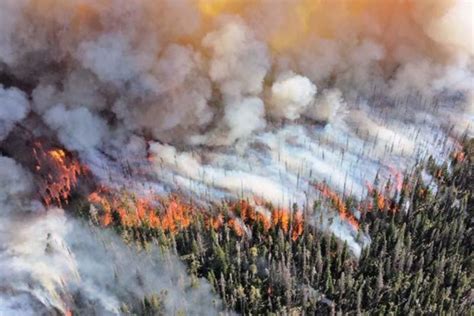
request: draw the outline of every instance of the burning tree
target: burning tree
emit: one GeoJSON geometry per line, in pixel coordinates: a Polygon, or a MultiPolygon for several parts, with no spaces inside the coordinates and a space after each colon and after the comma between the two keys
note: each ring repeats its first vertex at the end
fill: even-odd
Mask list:
{"type": "MultiPolygon", "coordinates": [[[[471,140],[463,150],[464,160],[459,160],[456,155],[446,166],[435,165],[431,160],[415,169],[415,173],[405,176],[403,199],[396,190],[392,195],[374,187],[369,191],[367,199],[360,202],[361,217],[356,222],[368,228],[371,241],[358,259],[352,254],[347,244],[337,240],[334,236],[313,226],[305,225],[303,213],[297,208],[291,211],[275,208],[258,199],[256,203],[245,200],[213,206],[215,215],[195,210],[183,229],[175,230],[149,226],[145,221],[131,226],[123,222],[118,223],[121,229],[144,244],[156,240],[181,256],[196,281],[205,276],[229,310],[235,310],[244,314],[256,314],[271,311],[278,313],[383,313],[391,312],[398,313],[466,313],[471,309],[470,286],[473,278],[468,269],[473,260],[470,242],[473,233],[470,222],[473,205],[471,182],[473,178],[474,144],[471,140]],[[435,176],[441,169],[443,177],[433,177],[437,187],[436,193],[421,178],[424,170],[435,176]],[[382,193],[385,202],[367,209],[367,201],[378,202],[382,193]],[[395,203],[400,210],[387,212],[386,203],[395,203]],[[259,207],[266,206],[270,216],[264,216],[259,207]]],[[[339,211],[342,219],[351,219],[346,207],[350,203],[323,185],[318,185],[323,199],[327,199],[339,211]]],[[[163,216],[174,214],[182,205],[170,199],[165,205],[163,216]]]]}

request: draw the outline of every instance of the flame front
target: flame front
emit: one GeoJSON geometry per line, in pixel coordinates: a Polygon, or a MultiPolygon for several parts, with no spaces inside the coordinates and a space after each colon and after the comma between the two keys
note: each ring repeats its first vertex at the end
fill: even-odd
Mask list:
{"type": "Polygon", "coordinates": [[[197,222],[201,215],[208,229],[219,230],[224,226],[229,227],[237,236],[242,237],[246,235],[254,225],[260,225],[265,233],[272,229],[281,228],[284,233],[291,236],[292,240],[296,240],[303,234],[304,226],[304,218],[302,212],[296,212],[292,218],[288,210],[280,209],[273,209],[269,215],[257,210],[257,204],[242,200],[234,202],[227,202],[222,206],[225,212],[211,213],[193,204],[184,202],[176,196],[162,197],[155,195],[138,198],[128,192],[119,193],[103,187],[97,191],[90,194],[87,201],[98,207],[97,213],[92,215],[102,226],[119,225],[127,227],[139,227],[143,225],[155,229],[159,229],[172,234],[176,234],[186,229],[197,222]]]}
{"type": "Polygon", "coordinates": [[[344,201],[337,193],[330,189],[328,185],[323,183],[324,184],[315,184],[315,188],[319,190],[323,196],[329,199],[333,205],[338,211],[340,218],[344,221],[348,222],[355,230],[359,230],[359,223],[352,213],[350,213],[347,209],[346,203],[344,201]]]}
{"type": "Polygon", "coordinates": [[[39,179],[39,193],[46,206],[54,204],[61,206],[63,202],[67,204],[73,190],[78,184],[79,177],[87,172],[87,168],[81,165],[78,160],[68,156],[64,149],[56,148],[45,150],[40,142],[36,142],[33,148],[33,152],[36,162],[36,172],[42,176],[39,179]]]}

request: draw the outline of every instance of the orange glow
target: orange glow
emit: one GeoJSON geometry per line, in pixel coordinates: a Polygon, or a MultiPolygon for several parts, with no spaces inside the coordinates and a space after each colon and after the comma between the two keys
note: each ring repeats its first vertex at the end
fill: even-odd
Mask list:
{"type": "Polygon", "coordinates": [[[236,204],[235,203],[232,209],[235,211],[238,209],[240,210],[240,218],[244,221],[256,221],[257,217],[257,214],[254,208],[250,205],[248,201],[243,200],[239,200],[236,204]]]}
{"type": "Polygon", "coordinates": [[[39,187],[40,195],[46,206],[54,204],[62,207],[62,203],[68,203],[72,191],[77,185],[80,176],[87,172],[87,168],[81,165],[78,161],[68,154],[62,149],[53,149],[45,150],[40,142],[36,142],[33,148],[33,152],[36,162],[35,170],[41,175],[39,187]]]}
{"type": "Polygon", "coordinates": [[[212,229],[217,230],[221,228],[224,222],[222,214],[218,214],[216,217],[212,218],[210,218],[207,222],[212,229]]]}
{"type": "Polygon", "coordinates": [[[462,151],[458,151],[453,154],[453,156],[454,160],[458,163],[463,162],[465,159],[465,153],[462,151]]]}
{"type": "MultiPolygon", "coordinates": [[[[366,208],[364,209],[371,212],[374,208],[374,203],[378,210],[383,211],[389,210],[394,213],[399,211],[399,207],[392,197],[391,198],[387,189],[385,194],[381,192],[375,188],[371,184],[367,183],[368,191],[368,198],[360,204],[361,208],[366,208]]],[[[396,181],[397,191],[398,192],[410,190],[403,182],[401,174],[400,175],[399,180],[396,181]]]]}
{"type": "Polygon", "coordinates": [[[180,230],[189,227],[191,223],[191,207],[186,205],[182,203],[176,198],[172,198],[167,204],[165,213],[161,220],[163,229],[173,232],[177,232],[178,228],[180,230]]]}
{"type": "Polygon", "coordinates": [[[303,232],[303,224],[304,226],[303,216],[302,212],[297,212],[295,215],[292,230],[292,240],[295,241],[297,240],[299,236],[301,236],[303,232]]]}
{"type": "Polygon", "coordinates": [[[396,189],[399,193],[402,189],[403,185],[403,177],[402,173],[398,170],[391,166],[389,166],[389,170],[391,174],[394,178],[395,185],[396,187],[396,189]]]}
{"type": "Polygon", "coordinates": [[[155,196],[135,198],[130,194],[124,193],[120,195],[111,193],[108,189],[102,189],[89,195],[88,199],[90,203],[100,206],[102,213],[100,217],[100,223],[104,226],[109,226],[112,222],[112,214],[114,211],[118,214],[121,225],[128,227],[136,227],[145,224],[152,228],[160,228],[173,234],[190,226],[192,222],[192,215],[195,210],[192,206],[181,202],[177,197],[172,196],[166,199],[155,196]]]}
{"type": "Polygon", "coordinates": [[[112,218],[111,213],[108,212],[107,211],[101,219],[101,223],[103,226],[107,226],[111,224],[112,220],[112,218]]]}
{"type": "Polygon", "coordinates": [[[243,236],[244,232],[244,230],[240,222],[233,218],[228,221],[228,225],[239,237],[243,236]]]}
{"type": "Polygon", "coordinates": [[[237,236],[242,237],[255,224],[260,224],[264,232],[268,232],[273,227],[279,227],[294,240],[303,234],[304,220],[302,212],[297,212],[294,216],[290,231],[290,215],[288,211],[283,209],[274,210],[270,217],[258,211],[248,201],[240,200],[226,205],[229,212],[225,213],[211,214],[191,204],[185,203],[175,196],[165,197],[154,195],[136,198],[132,194],[125,192],[114,192],[106,188],[102,187],[89,195],[88,201],[99,208],[97,220],[103,226],[113,225],[113,214],[118,215],[119,224],[128,227],[137,227],[145,224],[152,228],[159,228],[167,232],[174,234],[184,230],[194,223],[199,218],[197,214],[202,215],[206,229],[219,230],[226,225],[235,232],[237,236]]]}
{"type": "MultiPolygon", "coordinates": [[[[253,225],[255,223],[261,223],[264,230],[266,233],[272,226],[275,226],[279,223],[272,223],[268,217],[264,214],[260,212],[256,211],[255,207],[249,203],[249,201],[244,200],[240,200],[231,205],[231,208],[230,208],[234,215],[240,217],[243,223],[249,226],[253,225]]],[[[266,203],[262,200],[255,197],[256,205],[262,205],[266,203]]]]}
{"type": "Polygon", "coordinates": [[[213,17],[217,16],[221,14],[238,13],[242,11],[245,7],[252,4],[252,1],[246,0],[198,0],[198,7],[200,11],[204,16],[213,17]]]}
{"type": "Polygon", "coordinates": [[[271,223],[269,219],[264,215],[260,213],[257,213],[257,221],[261,223],[262,223],[263,228],[266,233],[271,227],[271,223]]]}
{"type": "MultiPolygon", "coordinates": [[[[304,227],[304,220],[302,212],[297,212],[294,216],[293,221],[291,221],[291,217],[289,211],[285,209],[275,209],[271,212],[271,216],[268,216],[263,213],[256,210],[254,205],[253,205],[248,201],[244,200],[240,200],[231,205],[230,209],[234,215],[240,218],[243,224],[247,225],[249,227],[256,223],[261,224],[265,233],[272,228],[281,227],[284,233],[291,234],[292,239],[295,240],[302,235],[304,227]]],[[[269,204],[262,199],[254,196],[255,205],[263,206],[269,204]]]]}
{"type": "Polygon", "coordinates": [[[272,213],[272,222],[274,226],[281,225],[281,227],[286,234],[288,232],[289,224],[289,214],[287,210],[281,209],[274,209],[272,213]]]}
{"type": "MultiPolygon", "coordinates": [[[[373,30],[367,30],[365,24],[368,16],[376,21],[381,30],[385,29],[395,18],[402,20],[417,10],[412,0],[386,0],[382,1],[374,0],[352,0],[348,1],[340,0],[300,0],[298,1],[288,1],[288,5],[286,13],[286,17],[280,25],[271,31],[269,44],[272,49],[277,52],[283,52],[298,47],[311,37],[315,37],[329,39],[339,36],[341,25],[350,21],[354,31],[371,32],[376,32],[373,30]]],[[[386,42],[387,46],[393,45],[391,36],[386,34],[379,39],[386,42]]]]}
{"type": "Polygon", "coordinates": [[[385,199],[383,195],[381,193],[377,192],[376,194],[377,206],[379,210],[384,210],[385,206],[385,199]]]}
{"type": "Polygon", "coordinates": [[[358,230],[359,224],[357,220],[351,213],[347,211],[346,205],[341,197],[337,193],[333,191],[325,184],[315,184],[315,188],[321,192],[323,196],[329,199],[333,205],[338,211],[341,219],[348,222],[355,230],[358,230]]]}
{"type": "MultiPolygon", "coordinates": [[[[299,50],[313,39],[338,39],[353,38],[355,42],[362,38],[373,38],[383,45],[388,55],[401,40],[406,40],[407,34],[403,31],[405,27],[411,32],[409,37],[427,39],[425,32],[426,25],[444,13],[454,0],[437,1],[397,0],[269,0],[265,1],[253,0],[195,0],[188,5],[199,13],[199,24],[187,33],[173,30],[174,15],[178,13],[172,11],[168,14],[169,1],[138,1],[137,7],[141,9],[142,28],[136,29],[139,35],[141,31],[156,32],[156,39],[160,38],[161,32],[166,32],[170,43],[191,44],[198,47],[203,37],[214,29],[222,16],[239,16],[248,21],[251,27],[258,29],[258,37],[265,42],[271,50],[278,53],[299,50]],[[392,27],[396,23],[401,27],[397,28],[392,27]]],[[[81,1],[51,0],[28,0],[25,10],[34,18],[41,18],[52,23],[57,23],[58,15],[53,13],[60,12],[67,22],[61,31],[68,33],[62,40],[71,42],[87,40],[105,27],[110,8],[116,6],[116,2],[109,0],[81,1]]]]}

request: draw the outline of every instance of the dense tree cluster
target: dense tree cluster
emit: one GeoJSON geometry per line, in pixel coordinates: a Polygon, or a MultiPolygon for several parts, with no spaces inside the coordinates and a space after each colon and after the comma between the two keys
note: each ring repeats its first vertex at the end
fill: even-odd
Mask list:
{"type": "MultiPolygon", "coordinates": [[[[114,228],[127,240],[146,248],[149,243],[156,243],[165,251],[170,251],[178,255],[186,264],[196,285],[203,276],[208,280],[228,310],[246,314],[329,314],[369,315],[402,314],[431,314],[466,315],[473,312],[472,269],[474,263],[471,244],[473,240],[472,217],[474,210],[472,187],[474,180],[474,141],[471,140],[446,163],[439,165],[431,158],[406,175],[401,190],[388,196],[373,190],[368,197],[371,207],[360,208],[359,235],[369,235],[370,240],[358,259],[345,244],[332,235],[305,222],[303,230],[295,234],[297,214],[302,214],[295,206],[286,222],[278,222],[267,227],[260,221],[240,220],[249,231],[242,235],[227,221],[216,229],[204,217],[196,219],[189,227],[176,233],[171,233],[143,225],[138,227],[125,227],[118,225],[114,228]]],[[[140,313],[151,314],[163,313],[158,296],[144,299],[140,313]]],[[[305,219],[314,217],[326,204],[316,203],[312,210],[303,212],[305,219]]],[[[226,219],[230,214],[226,203],[217,209],[226,219]]],[[[345,200],[348,209],[353,208],[354,198],[345,200]]],[[[243,211],[237,206],[231,214],[239,214],[243,211]]]]}

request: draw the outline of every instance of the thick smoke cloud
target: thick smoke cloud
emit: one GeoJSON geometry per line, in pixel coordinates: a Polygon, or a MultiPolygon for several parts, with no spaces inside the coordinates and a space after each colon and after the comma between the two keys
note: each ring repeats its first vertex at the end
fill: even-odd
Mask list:
{"type": "Polygon", "coordinates": [[[31,175],[28,173],[12,159],[0,156],[0,186],[2,189],[0,192],[0,201],[2,217],[5,217],[19,209],[31,209],[28,205],[30,201],[30,195],[33,189],[31,175]]]}
{"type": "Polygon", "coordinates": [[[21,91],[15,88],[5,89],[0,83],[0,141],[4,139],[9,133],[16,123],[24,119],[27,115],[29,111],[29,103],[25,94],[21,91]]]}
{"type": "MultiPolygon", "coordinates": [[[[396,1],[354,1],[350,3],[329,1],[261,2],[232,1],[227,5],[211,1],[139,1],[135,3],[81,0],[71,2],[38,0],[34,1],[22,0],[2,4],[3,19],[0,33],[2,37],[0,64],[6,73],[35,85],[33,93],[34,109],[41,113],[58,104],[68,107],[86,107],[92,111],[109,112],[120,127],[141,134],[151,134],[156,139],[173,144],[229,145],[238,139],[245,138],[269,125],[263,121],[273,118],[297,119],[302,116],[326,122],[330,113],[326,100],[325,109],[317,110],[313,98],[328,94],[327,88],[340,89],[343,98],[355,104],[354,96],[370,96],[376,90],[393,98],[402,98],[413,93],[421,93],[431,101],[447,89],[469,94],[472,81],[472,27],[467,14],[473,5],[468,1],[420,1],[409,5],[396,1]],[[257,118],[258,123],[240,124],[250,113],[257,118]],[[229,122],[228,116],[236,114],[235,108],[242,108],[242,117],[234,116],[237,123],[229,122]],[[255,98],[261,99],[266,110],[262,114],[261,105],[255,98]]],[[[339,102],[333,98],[332,108],[337,108],[339,102]]],[[[464,121],[459,115],[454,121],[464,121]]]]}
{"type": "Polygon", "coordinates": [[[317,89],[315,85],[307,78],[298,75],[286,74],[273,83],[271,90],[271,105],[269,111],[270,115],[279,118],[285,118],[289,120],[293,120],[298,119],[301,115],[314,101],[317,89]]]}
{"type": "MultiPolygon", "coordinates": [[[[473,136],[474,101],[472,0],[377,1],[373,0],[334,1],[286,0],[267,1],[147,0],[5,0],[0,2],[0,143],[19,125],[37,136],[54,137],[65,147],[78,152],[81,159],[102,183],[116,189],[122,186],[138,191],[148,189],[161,194],[177,191],[199,200],[259,196],[285,208],[294,202],[305,208],[319,197],[312,184],[326,180],[336,191],[360,197],[366,192],[365,183],[379,176],[383,181],[393,176],[391,169],[403,170],[427,154],[443,160],[462,134],[473,136]],[[125,175],[124,166],[132,170],[125,175]]],[[[65,309],[61,287],[77,290],[106,310],[114,310],[122,293],[109,293],[110,278],[100,285],[94,276],[88,277],[88,265],[116,261],[119,254],[99,256],[93,264],[75,240],[89,228],[70,220],[60,212],[42,213],[40,204],[30,197],[31,183],[28,174],[11,158],[1,157],[0,162],[2,240],[9,241],[1,253],[2,273],[17,260],[23,270],[0,277],[14,290],[14,295],[1,295],[0,306],[37,310],[38,305],[65,309]],[[36,273],[35,260],[59,268],[53,279],[36,273]],[[54,232],[56,255],[44,255],[45,234],[54,232]],[[19,227],[24,243],[13,241],[7,224],[19,227]],[[26,285],[30,281],[41,285],[35,294],[26,285]],[[16,248],[29,243],[39,246],[32,251],[16,248]],[[63,285],[62,277],[76,281],[63,285]]],[[[360,251],[353,229],[343,221],[324,219],[323,226],[348,242],[356,253],[360,251]]],[[[112,241],[116,249],[126,248],[118,241],[112,241]]],[[[122,268],[136,263],[124,260],[122,268]]],[[[336,216],[328,210],[326,217],[336,216]]]]}
{"type": "Polygon", "coordinates": [[[123,313],[123,303],[128,304],[129,308],[138,307],[144,296],[161,295],[166,313],[175,313],[180,312],[202,314],[217,314],[220,307],[218,300],[214,301],[210,287],[203,279],[200,284],[191,286],[191,278],[187,276],[184,268],[173,254],[160,252],[154,248],[139,251],[123,243],[118,237],[107,231],[102,231],[78,220],[71,219],[60,209],[43,210],[39,202],[31,202],[32,190],[31,176],[10,158],[0,157],[0,207],[2,211],[0,219],[0,241],[2,245],[0,252],[0,314],[11,315],[33,315],[57,312],[65,313],[73,308],[77,313],[107,315],[123,313]]]}
{"type": "Polygon", "coordinates": [[[344,108],[347,106],[343,98],[340,90],[336,89],[326,89],[323,93],[319,95],[314,106],[310,107],[307,112],[306,116],[311,119],[320,122],[332,122],[336,119],[339,112],[344,111],[344,108]]]}
{"type": "Polygon", "coordinates": [[[44,120],[53,130],[57,131],[58,136],[61,141],[68,149],[73,150],[81,151],[81,150],[93,148],[100,145],[107,132],[107,127],[104,121],[91,113],[87,108],[79,107],[67,111],[63,105],[58,105],[48,110],[44,115],[44,120]]]}
{"type": "Polygon", "coordinates": [[[225,99],[239,98],[243,95],[256,95],[262,92],[263,86],[263,80],[270,66],[270,63],[265,44],[257,40],[253,32],[241,21],[227,21],[217,30],[212,32],[205,36],[202,43],[204,47],[211,50],[211,58],[209,68],[209,77],[220,86],[220,91],[223,95],[225,99]]]}

